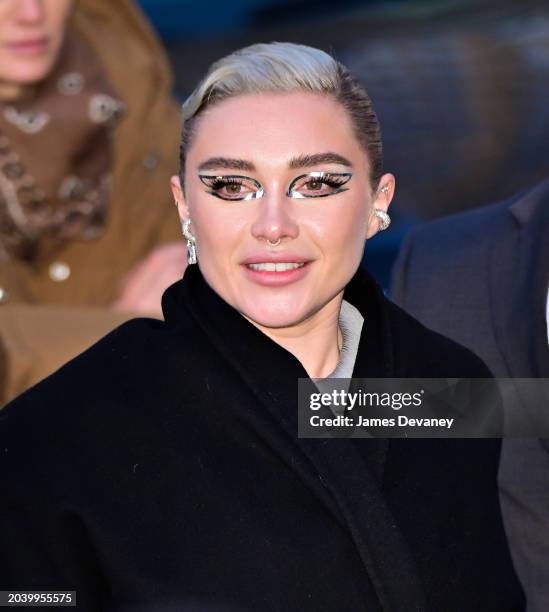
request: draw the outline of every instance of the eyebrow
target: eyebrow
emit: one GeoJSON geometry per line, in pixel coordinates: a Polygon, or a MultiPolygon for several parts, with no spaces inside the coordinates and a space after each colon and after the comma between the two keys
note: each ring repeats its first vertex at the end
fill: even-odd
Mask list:
{"type": "Polygon", "coordinates": [[[199,171],[221,169],[219,168],[247,171],[254,171],[255,167],[253,163],[242,159],[221,157],[212,157],[200,164],[198,169],[199,171]]]}
{"type": "Polygon", "coordinates": [[[309,168],[323,163],[344,165],[345,166],[352,167],[352,163],[346,158],[334,152],[324,152],[326,153],[308,154],[300,155],[291,159],[289,165],[289,169],[298,169],[309,168]]]}
{"type": "MultiPolygon", "coordinates": [[[[301,169],[313,167],[320,164],[327,163],[344,165],[353,168],[352,163],[346,158],[334,152],[323,152],[325,153],[307,154],[302,154],[292,158],[288,165],[289,169],[301,169]]],[[[252,162],[245,160],[236,158],[216,157],[212,157],[201,163],[198,168],[199,172],[205,170],[230,169],[244,171],[255,171],[255,166],[252,162]]]]}

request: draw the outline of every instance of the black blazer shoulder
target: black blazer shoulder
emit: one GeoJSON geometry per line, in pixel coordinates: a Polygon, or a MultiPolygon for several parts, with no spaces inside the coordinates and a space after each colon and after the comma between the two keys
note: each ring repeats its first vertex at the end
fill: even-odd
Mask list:
{"type": "Polygon", "coordinates": [[[440,278],[449,275],[447,279],[450,283],[452,272],[474,269],[475,265],[483,265],[496,245],[518,229],[530,227],[535,232],[535,221],[543,216],[549,208],[549,179],[532,187],[519,192],[506,200],[447,216],[420,225],[409,232],[404,240],[393,269],[391,288],[391,295],[399,304],[405,304],[405,299],[408,289],[406,283],[409,278],[408,271],[413,269],[423,277],[434,276],[440,278]]]}
{"type": "Polygon", "coordinates": [[[396,371],[405,373],[404,377],[445,378],[491,378],[492,374],[489,368],[475,353],[459,343],[427,327],[397,304],[387,298],[387,308],[393,332],[393,337],[396,371]]]}

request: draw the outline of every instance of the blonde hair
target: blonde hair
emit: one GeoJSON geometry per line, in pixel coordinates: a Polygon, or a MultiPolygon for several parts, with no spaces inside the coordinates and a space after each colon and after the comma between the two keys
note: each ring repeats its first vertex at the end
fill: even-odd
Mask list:
{"type": "Polygon", "coordinates": [[[185,159],[196,127],[197,120],[205,109],[225,99],[247,94],[307,92],[330,95],[348,112],[356,138],[369,158],[371,188],[376,189],[383,171],[383,162],[380,126],[370,98],[365,89],[346,67],[322,50],[298,44],[274,42],[266,44],[255,44],[236,51],[212,64],[206,75],[182,106],[183,122],[180,149],[180,174],[183,181],[185,159]]]}

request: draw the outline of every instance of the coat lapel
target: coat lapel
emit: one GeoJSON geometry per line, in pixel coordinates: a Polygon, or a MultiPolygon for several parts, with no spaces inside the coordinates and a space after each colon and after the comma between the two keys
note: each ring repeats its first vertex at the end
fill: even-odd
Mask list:
{"type": "Polygon", "coordinates": [[[549,182],[545,182],[511,204],[507,210],[501,239],[494,241],[490,262],[490,295],[493,325],[497,343],[511,377],[549,377],[549,349],[547,343],[546,312],[545,313],[549,275],[549,182]]]}
{"type": "MultiPolygon", "coordinates": [[[[223,353],[228,364],[257,397],[259,406],[265,407],[272,418],[264,427],[284,430],[284,442],[265,431],[261,434],[270,437],[280,453],[295,453],[292,465],[309,487],[313,489],[339,522],[345,524],[357,548],[384,610],[425,610],[425,601],[415,563],[381,491],[380,480],[388,442],[381,440],[317,439],[298,438],[297,379],[309,377],[297,359],[262,333],[220,298],[204,281],[197,266],[187,269],[183,285],[185,304],[215,348],[223,353]],[[356,442],[366,445],[358,453],[356,442]],[[314,469],[299,468],[306,462],[314,469]]],[[[355,370],[355,376],[392,376],[391,342],[383,341],[389,330],[383,318],[379,290],[370,278],[362,279],[359,271],[346,291],[345,297],[364,313],[368,308],[368,324],[364,329],[355,370]]]]}

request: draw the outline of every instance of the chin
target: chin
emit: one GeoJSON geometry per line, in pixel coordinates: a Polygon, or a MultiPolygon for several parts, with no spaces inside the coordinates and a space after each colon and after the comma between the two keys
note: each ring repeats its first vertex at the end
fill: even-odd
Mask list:
{"type": "Polygon", "coordinates": [[[54,62],[49,58],[45,58],[38,61],[28,62],[20,62],[17,72],[13,74],[11,79],[9,78],[5,79],[20,85],[29,85],[40,82],[49,76],[54,62]]]}
{"type": "Polygon", "coordinates": [[[307,309],[303,305],[290,301],[278,301],[274,298],[266,303],[257,302],[242,305],[242,308],[238,308],[242,314],[256,324],[266,328],[278,329],[283,328],[288,328],[298,324],[307,318],[310,314],[312,308],[307,309]]]}

